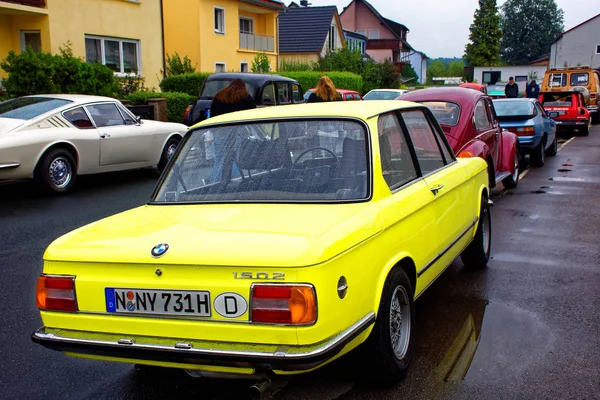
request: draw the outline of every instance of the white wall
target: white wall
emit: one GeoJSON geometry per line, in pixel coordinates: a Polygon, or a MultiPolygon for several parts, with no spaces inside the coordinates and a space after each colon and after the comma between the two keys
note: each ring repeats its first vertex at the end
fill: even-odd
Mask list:
{"type": "Polygon", "coordinates": [[[499,82],[508,82],[509,77],[510,77],[527,76],[527,82],[517,82],[521,91],[525,91],[527,83],[530,81],[530,75],[541,86],[542,81],[547,68],[546,66],[535,66],[528,65],[524,66],[507,66],[485,67],[474,67],[474,79],[481,84],[486,84],[483,80],[483,73],[489,71],[499,71],[501,74],[499,82]]]}
{"type": "Polygon", "coordinates": [[[567,66],[589,65],[593,68],[600,68],[600,53],[596,53],[597,47],[600,43],[600,15],[594,19],[568,32],[560,39],[551,46],[550,65],[551,68],[563,68],[567,63],[567,66]]]}
{"type": "MultiPolygon", "coordinates": [[[[412,54],[409,58],[410,63],[412,67],[416,72],[419,77],[419,81],[421,84],[425,84],[427,79],[427,73],[426,75],[427,67],[427,61],[422,55],[422,54],[417,52],[417,53],[412,54]]],[[[414,82],[409,82],[410,84],[414,82]]]]}
{"type": "Polygon", "coordinates": [[[331,23],[330,28],[333,26],[335,27],[335,33],[336,31],[335,38],[335,48],[333,49],[329,49],[329,43],[330,29],[328,32],[323,48],[321,52],[321,57],[325,57],[327,53],[328,50],[333,51],[343,48],[343,44],[345,40],[343,34],[340,38],[339,29],[336,20],[335,16],[334,16],[331,23]]]}

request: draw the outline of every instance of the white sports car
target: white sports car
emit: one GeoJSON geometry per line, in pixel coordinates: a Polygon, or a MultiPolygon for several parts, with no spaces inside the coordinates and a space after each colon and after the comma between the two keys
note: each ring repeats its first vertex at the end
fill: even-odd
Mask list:
{"type": "Polygon", "coordinates": [[[22,97],[0,102],[0,180],[25,179],[34,178],[47,189],[56,193],[67,192],[73,185],[77,175],[82,175],[155,166],[162,170],[175,152],[179,142],[188,128],[182,124],[143,120],[135,116],[117,100],[106,97],[79,95],[36,95],[22,97]]]}

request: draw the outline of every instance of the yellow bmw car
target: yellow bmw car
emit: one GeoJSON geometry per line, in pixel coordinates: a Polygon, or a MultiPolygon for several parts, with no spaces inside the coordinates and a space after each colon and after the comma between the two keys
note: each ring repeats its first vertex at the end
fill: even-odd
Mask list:
{"type": "Polygon", "coordinates": [[[273,374],[292,374],[313,370],[357,348],[374,379],[393,382],[404,377],[412,357],[415,340],[415,301],[458,256],[468,268],[484,267],[489,259],[491,240],[487,164],[479,158],[457,159],[431,112],[424,106],[399,100],[296,105],[245,111],[212,118],[192,127],[164,172],[148,204],[90,224],[57,239],[45,252],[43,272],[37,283],[37,300],[44,326],[32,334],[34,342],[73,356],[184,369],[194,376],[268,378],[273,374]]]}

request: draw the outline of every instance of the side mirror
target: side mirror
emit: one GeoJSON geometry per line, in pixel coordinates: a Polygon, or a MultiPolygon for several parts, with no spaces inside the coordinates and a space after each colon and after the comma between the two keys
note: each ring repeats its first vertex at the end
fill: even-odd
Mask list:
{"type": "Polygon", "coordinates": [[[557,118],[559,115],[559,113],[557,112],[549,112],[548,115],[550,118],[557,118]]]}
{"type": "Polygon", "coordinates": [[[585,109],[583,108],[580,109],[580,114],[583,115],[585,115],[585,109]]]}
{"type": "Polygon", "coordinates": [[[136,123],[139,125],[143,124],[142,123],[142,117],[140,116],[136,116],[136,123]]]}

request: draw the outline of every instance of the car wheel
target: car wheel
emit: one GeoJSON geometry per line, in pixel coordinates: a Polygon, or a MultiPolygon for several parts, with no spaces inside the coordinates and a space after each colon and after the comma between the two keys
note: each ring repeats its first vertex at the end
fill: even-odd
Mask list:
{"type": "Polygon", "coordinates": [[[385,283],[374,328],[361,350],[363,351],[363,364],[366,375],[370,380],[385,383],[397,383],[405,377],[412,357],[414,346],[415,321],[414,304],[414,290],[406,273],[402,268],[395,268],[389,274],[385,283]]]}
{"type": "Polygon", "coordinates": [[[545,162],[545,151],[546,139],[544,138],[543,137],[542,141],[539,146],[535,149],[531,155],[531,165],[535,167],[543,167],[545,162]]]}
{"type": "Polygon", "coordinates": [[[578,136],[588,136],[591,128],[591,118],[586,125],[586,126],[578,130],[578,136]]]}
{"type": "Polygon", "coordinates": [[[461,258],[464,265],[469,268],[484,268],[489,260],[491,249],[491,236],[492,232],[491,223],[491,216],[488,202],[486,198],[482,196],[480,210],[480,215],[475,236],[473,240],[463,252],[461,258]]]}
{"type": "Polygon", "coordinates": [[[68,192],[72,187],[75,182],[76,176],[75,161],[71,153],[64,149],[58,148],[52,150],[43,156],[36,168],[34,176],[37,182],[47,191],[54,194],[58,194],[68,192]]]}
{"type": "Polygon", "coordinates": [[[172,157],[173,157],[177,150],[180,140],[179,138],[173,137],[168,140],[164,148],[159,162],[157,166],[160,172],[162,172],[172,157]]]}
{"type": "Polygon", "coordinates": [[[515,151],[514,164],[514,170],[513,174],[503,180],[502,182],[505,188],[510,189],[517,187],[519,179],[520,169],[519,171],[520,158],[518,150],[515,151]]]}
{"type": "Polygon", "coordinates": [[[600,112],[594,112],[596,113],[592,113],[591,116],[592,124],[596,124],[600,123],[600,112]]]}
{"type": "Polygon", "coordinates": [[[546,151],[546,155],[551,156],[556,156],[558,152],[558,137],[556,134],[552,145],[546,151]]]}

